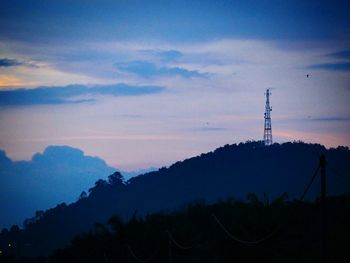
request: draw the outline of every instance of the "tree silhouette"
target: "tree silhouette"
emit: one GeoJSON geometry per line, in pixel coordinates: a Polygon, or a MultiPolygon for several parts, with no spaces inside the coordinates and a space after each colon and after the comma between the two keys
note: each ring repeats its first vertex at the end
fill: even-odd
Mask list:
{"type": "Polygon", "coordinates": [[[124,185],[124,179],[121,173],[117,171],[118,172],[113,173],[112,175],[108,176],[108,183],[113,186],[119,186],[124,185]]]}

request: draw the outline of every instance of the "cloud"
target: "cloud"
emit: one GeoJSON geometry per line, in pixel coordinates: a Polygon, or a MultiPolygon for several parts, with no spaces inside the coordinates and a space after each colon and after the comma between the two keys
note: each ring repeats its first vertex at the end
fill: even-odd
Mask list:
{"type": "Polygon", "coordinates": [[[319,118],[313,118],[310,120],[314,121],[331,122],[336,122],[340,121],[341,122],[346,121],[350,121],[350,117],[321,117],[319,118]]]}
{"type": "Polygon", "coordinates": [[[0,67],[9,67],[20,66],[24,66],[36,68],[40,68],[41,66],[41,64],[36,62],[30,61],[22,61],[15,59],[4,58],[0,58],[0,67]]]}
{"type": "Polygon", "coordinates": [[[123,96],[138,96],[158,93],[164,90],[164,87],[154,86],[131,86],[124,84],[113,85],[95,86],[91,87],[82,85],[72,85],[60,87],[40,87],[33,89],[24,89],[6,90],[0,91],[0,106],[15,106],[38,105],[49,105],[73,103],[78,103],[96,101],[92,96],[96,95],[123,96]],[[90,96],[87,98],[80,98],[83,96],[90,96]]]}
{"type": "Polygon", "coordinates": [[[0,67],[9,67],[23,65],[23,63],[17,60],[13,59],[4,58],[0,58],[0,67]]]}
{"type": "Polygon", "coordinates": [[[343,62],[339,63],[329,63],[317,64],[309,66],[308,68],[313,69],[321,69],[335,71],[350,71],[350,62],[343,62]]]}
{"type": "Polygon", "coordinates": [[[130,61],[132,62],[120,63],[116,63],[115,66],[121,71],[132,73],[140,76],[146,78],[161,76],[181,76],[185,78],[202,77],[206,77],[207,74],[201,73],[195,70],[188,70],[180,67],[176,67],[158,66],[150,62],[146,61],[130,61]]]}
{"type": "Polygon", "coordinates": [[[180,58],[183,57],[183,53],[177,50],[172,49],[166,50],[161,50],[148,49],[140,50],[140,51],[142,54],[151,55],[152,57],[161,58],[159,59],[163,62],[172,62],[176,61],[180,58]]]}
{"type": "Polygon", "coordinates": [[[345,50],[343,51],[336,52],[328,54],[327,55],[327,56],[332,57],[344,59],[350,59],[350,50],[345,50]]]}
{"type": "Polygon", "coordinates": [[[194,131],[201,132],[218,132],[227,130],[226,128],[220,127],[201,127],[193,129],[194,131]]]}
{"type": "Polygon", "coordinates": [[[7,157],[6,152],[0,150],[0,183],[1,187],[0,196],[0,200],[6,200],[6,202],[0,202],[0,211],[8,211],[0,216],[0,228],[6,226],[13,224],[21,224],[25,218],[31,217],[35,210],[45,209],[62,202],[71,202],[75,200],[83,190],[87,191],[98,179],[105,178],[116,170],[109,166],[103,159],[87,155],[81,150],[67,146],[49,146],[41,153],[37,153],[28,161],[14,161],[7,157]],[[32,201],[28,202],[29,198],[32,201]]]}
{"type": "Polygon", "coordinates": [[[167,51],[163,51],[158,53],[159,56],[165,60],[170,61],[174,61],[183,56],[184,55],[180,52],[176,50],[169,50],[167,51]]]}
{"type": "Polygon", "coordinates": [[[0,87],[8,87],[25,86],[23,85],[31,86],[36,84],[37,86],[37,83],[33,81],[34,82],[25,81],[15,76],[9,75],[0,75],[0,87]]]}

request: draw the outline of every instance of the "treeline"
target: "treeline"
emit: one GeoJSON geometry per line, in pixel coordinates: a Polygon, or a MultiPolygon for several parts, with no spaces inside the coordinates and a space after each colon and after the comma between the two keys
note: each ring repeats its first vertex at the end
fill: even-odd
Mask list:
{"type": "MultiPolygon", "coordinates": [[[[329,195],[341,195],[350,191],[350,182],[348,178],[350,171],[350,150],[346,147],[339,147],[335,149],[327,149],[321,145],[296,142],[292,143],[276,144],[266,147],[260,142],[247,142],[233,145],[226,145],[211,152],[176,163],[166,168],[135,177],[125,182],[121,174],[117,172],[109,176],[107,180],[98,180],[88,193],[82,193],[77,201],[67,205],[63,203],[45,211],[38,211],[34,217],[26,220],[22,229],[16,226],[0,231],[0,251],[8,250],[8,243],[13,242],[11,249],[16,256],[34,257],[51,255],[55,249],[66,247],[73,237],[93,229],[95,222],[106,223],[112,215],[119,215],[122,220],[126,222],[137,210],[137,215],[142,218],[148,214],[170,211],[174,211],[195,200],[202,200],[209,205],[231,197],[238,199],[244,199],[248,193],[255,192],[261,199],[265,191],[271,200],[279,196],[286,191],[292,200],[299,197],[319,164],[319,154],[325,154],[327,162],[327,191],[329,195]]],[[[306,200],[314,200],[319,194],[319,176],[307,193],[306,200]]]]}
{"type": "Polygon", "coordinates": [[[72,237],[92,228],[93,224],[90,222],[95,222],[103,218],[108,218],[114,213],[110,212],[103,212],[103,207],[107,206],[112,202],[119,199],[119,195],[125,187],[124,179],[118,171],[109,176],[107,180],[98,179],[93,187],[88,190],[89,194],[82,192],[79,197],[78,201],[70,205],[63,203],[59,204],[55,207],[44,211],[36,211],[33,217],[25,220],[23,224],[24,228],[20,229],[18,225],[13,225],[10,229],[2,228],[0,235],[0,256],[3,254],[11,254],[19,256],[24,256],[34,257],[47,255],[53,250],[64,246],[69,243],[72,237]],[[109,199],[109,202],[104,201],[109,199]],[[92,207],[96,209],[89,209],[92,207]]]}
{"type": "MultiPolygon", "coordinates": [[[[97,223],[94,230],[80,235],[73,239],[70,246],[64,249],[57,250],[50,256],[46,258],[24,258],[15,260],[15,255],[10,253],[10,248],[5,254],[3,251],[1,262],[72,262],[107,262],[201,262],[320,262],[320,204],[318,200],[314,202],[286,201],[284,195],[271,202],[266,198],[260,201],[254,194],[249,194],[246,201],[230,200],[207,205],[202,202],[197,202],[179,211],[171,213],[153,213],[141,218],[136,212],[127,222],[115,216],[110,219],[107,224],[97,223]]],[[[350,234],[350,194],[327,198],[328,222],[329,226],[328,237],[329,262],[349,262],[348,241],[350,234]]]]}

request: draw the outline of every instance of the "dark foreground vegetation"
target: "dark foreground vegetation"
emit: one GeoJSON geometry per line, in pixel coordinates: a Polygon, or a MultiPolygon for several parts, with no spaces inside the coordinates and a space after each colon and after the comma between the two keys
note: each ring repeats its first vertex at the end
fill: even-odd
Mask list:
{"type": "MultiPolygon", "coordinates": [[[[245,203],[236,202],[213,205],[219,201],[233,197],[237,200],[245,200],[248,193],[256,193],[260,200],[267,199],[274,200],[286,191],[291,201],[300,198],[302,194],[319,164],[320,154],[324,155],[326,159],[327,192],[329,196],[341,196],[350,192],[350,150],[346,147],[342,147],[327,149],[321,145],[298,142],[271,145],[267,148],[260,142],[248,142],[232,145],[226,145],[211,152],[176,163],[168,167],[138,176],[127,181],[117,172],[109,176],[107,180],[98,180],[88,193],[83,192],[77,201],[67,205],[63,203],[45,211],[37,211],[34,217],[25,220],[23,227],[15,225],[8,229],[2,229],[0,235],[0,249],[3,261],[9,254],[18,257],[37,258],[51,256],[58,249],[68,247],[73,238],[83,233],[94,232],[74,241],[72,248],[55,254],[51,262],[86,262],[84,257],[88,258],[88,262],[125,262],[127,256],[131,257],[129,245],[140,258],[150,256],[159,246],[159,251],[153,261],[164,262],[168,253],[167,229],[173,234],[175,239],[186,246],[196,246],[190,250],[182,250],[175,246],[171,254],[172,262],[221,262],[225,259],[236,259],[245,258],[246,262],[251,262],[255,259],[267,257],[271,261],[297,259],[298,256],[312,260],[317,257],[319,243],[319,219],[318,204],[292,202],[275,205],[245,203]],[[212,213],[216,213],[218,218],[233,232],[244,239],[258,239],[268,233],[286,218],[290,219],[289,224],[270,239],[256,246],[242,246],[231,241],[214,220],[212,213]],[[175,214],[169,214],[196,200],[202,200],[208,207],[196,206],[175,214]],[[113,221],[107,222],[114,215],[118,215],[121,220],[113,221]],[[100,222],[107,227],[100,226],[95,229],[95,222],[100,222]],[[285,215],[285,210],[294,211],[289,215],[285,215]],[[194,216],[203,212],[203,216],[194,216]],[[123,225],[119,222],[130,222],[123,225]]],[[[346,231],[345,223],[341,221],[349,203],[347,198],[334,197],[330,202],[330,214],[336,222],[331,225],[330,240],[333,256],[343,255],[335,249],[341,249],[343,235],[346,231]]],[[[312,201],[320,195],[320,178],[319,173],[303,200],[312,201]]],[[[0,215],[6,211],[0,211],[0,215]]]]}
{"type": "MultiPolygon", "coordinates": [[[[115,216],[110,219],[106,225],[96,224],[95,229],[75,237],[69,247],[55,251],[50,257],[34,258],[15,258],[15,248],[9,248],[1,254],[1,262],[91,262],[190,262],[320,262],[320,240],[321,236],[320,203],[317,199],[315,202],[285,201],[285,195],[270,202],[267,198],[260,200],[253,194],[249,194],[246,201],[229,200],[210,205],[201,202],[197,202],[177,212],[167,214],[161,213],[153,213],[141,218],[135,213],[131,219],[126,222],[115,216]],[[244,241],[258,241],[251,243],[241,243],[244,241]]],[[[349,252],[350,220],[350,194],[327,198],[328,222],[328,242],[329,262],[350,262],[349,252]]]]}

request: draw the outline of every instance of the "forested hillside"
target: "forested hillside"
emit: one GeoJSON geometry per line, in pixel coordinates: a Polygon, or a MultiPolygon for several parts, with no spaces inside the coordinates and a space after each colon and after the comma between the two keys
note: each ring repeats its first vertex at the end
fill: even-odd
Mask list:
{"type": "MultiPolygon", "coordinates": [[[[348,148],[327,149],[323,146],[301,143],[292,143],[276,144],[266,147],[259,142],[248,142],[237,145],[227,145],[209,153],[178,162],[168,167],[133,178],[126,182],[117,171],[106,180],[98,180],[90,190],[88,195],[69,205],[61,204],[42,213],[37,213],[34,218],[26,220],[24,231],[14,227],[8,232],[4,230],[0,236],[0,244],[2,248],[11,242],[17,250],[13,249],[20,255],[36,256],[49,254],[55,249],[67,246],[72,238],[80,233],[88,231],[98,222],[104,224],[115,214],[123,220],[131,219],[135,213],[141,217],[147,214],[157,212],[169,212],[181,209],[187,204],[197,200],[201,200],[209,204],[229,198],[244,200],[249,193],[254,193],[260,198],[272,200],[284,193],[288,193],[289,201],[300,197],[319,164],[319,154],[325,154],[327,162],[327,179],[328,195],[339,195],[350,191],[350,182],[346,176],[350,174],[350,152],[348,148]]],[[[317,176],[305,199],[314,200],[319,194],[319,180],[317,176]]]]}

